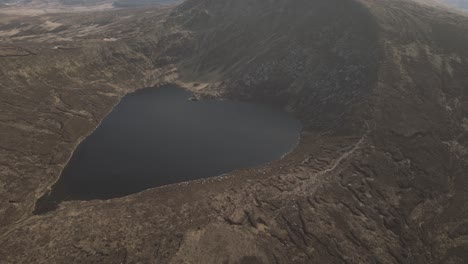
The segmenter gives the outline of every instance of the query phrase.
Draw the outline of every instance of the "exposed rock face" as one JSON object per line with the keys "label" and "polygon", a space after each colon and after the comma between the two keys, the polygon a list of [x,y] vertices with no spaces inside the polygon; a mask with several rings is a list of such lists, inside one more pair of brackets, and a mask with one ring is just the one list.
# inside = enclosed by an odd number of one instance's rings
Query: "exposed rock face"
{"label": "exposed rock face", "polygon": [[[216,0],[190,0],[175,8],[119,12],[120,17],[132,15],[128,20],[120,20],[106,12],[91,15],[89,28],[64,27],[57,35],[62,37],[80,34],[73,47],[62,45],[66,49],[47,49],[35,27],[9,37],[6,44],[30,51],[30,56],[0,56],[0,167],[0,224],[0,260],[7,263],[466,263],[468,256],[467,228],[468,222],[468,38],[468,18],[440,8],[406,0]],[[248,169],[223,177],[153,189],[123,198],[104,201],[67,202],[55,211],[38,217],[31,214],[35,202],[57,178],[68,157],[80,139],[91,131],[122,95],[134,89],[173,81],[216,96],[265,101],[283,106],[301,118],[306,128],[298,148],[282,160],[260,168]],[[50,45],[63,44],[58,37],[47,39]],[[60,19],[65,26],[82,17]],[[102,32],[120,41],[102,41]],[[25,41],[21,37],[32,31],[36,37]]]}

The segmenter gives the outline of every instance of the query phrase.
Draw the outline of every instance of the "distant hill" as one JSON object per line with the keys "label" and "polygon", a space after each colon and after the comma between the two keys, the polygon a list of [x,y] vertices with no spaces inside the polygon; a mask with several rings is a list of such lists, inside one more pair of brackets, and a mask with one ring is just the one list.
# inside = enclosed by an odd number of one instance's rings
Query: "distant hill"
{"label": "distant hill", "polygon": [[8,4],[9,4],[13,1],[11,0],[0,0],[0,8],[8,6]]}
{"label": "distant hill", "polygon": [[57,4],[67,6],[93,6],[105,4],[113,4],[115,7],[120,8],[137,7],[146,6],[161,5],[182,2],[182,0],[0,0],[0,7],[7,7],[13,5],[30,5],[53,4]]}
{"label": "distant hill", "polygon": [[444,2],[457,7],[459,8],[466,9],[468,10],[468,0],[441,0]]}
{"label": "distant hill", "polygon": [[[171,3],[182,2],[178,0],[114,0],[116,1],[108,0],[59,0],[60,3],[64,5],[91,5],[111,3],[116,7],[130,7],[147,6],[165,4],[169,4]],[[0,0],[0,4],[1,2],[2,1],[12,1],[10,0]]]}
{"label": "distant hill", "polygon": [[57,1],[64,5],[73,5],[77,6],[82,5],[93,5],[109,3],[112,2],[109,0],[61,0]]}
{"label": "distant hill", "polygon": [[169,4],[173,3],[182,2],[178,0],[116,0],[118,1],[114,1],[113,5],[116,7],[131,7],[148,6],[152,5]]}

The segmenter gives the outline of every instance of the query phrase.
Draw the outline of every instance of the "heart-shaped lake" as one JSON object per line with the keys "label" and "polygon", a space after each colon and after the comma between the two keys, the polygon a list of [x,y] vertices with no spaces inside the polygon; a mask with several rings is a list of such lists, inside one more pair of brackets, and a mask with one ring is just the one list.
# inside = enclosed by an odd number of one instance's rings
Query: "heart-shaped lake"
{"label": "heart-shaped lake", "polygon": [[294,148],[300,136],[301,126],[299,121],[283,111],[262,104],[222,100],[204,100],[194,101],[190,92],[170,85],[157,88],[147,88],[125,96],[94,132],[79,145],[51,192],[45,195],[38,201],[36,212],[41,213],[51,209],[60,201],[71,200],[108,199],[136,193],[149,188],[219,175],[243,168],[255,166],[279,159]]}

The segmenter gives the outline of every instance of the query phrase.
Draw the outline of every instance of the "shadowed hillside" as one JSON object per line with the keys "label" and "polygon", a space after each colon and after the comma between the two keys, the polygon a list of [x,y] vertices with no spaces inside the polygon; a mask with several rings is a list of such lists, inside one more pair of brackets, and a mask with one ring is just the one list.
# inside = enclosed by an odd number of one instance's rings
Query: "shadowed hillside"
{"label": "shadowed hillside", "polygon": [[173,15],[175,21],[196,36],[190,53],[181,65],[181,70],[189,76],[209,82],[222,83],[223,93],[240,98],[270,101],[286,107],[307,121],[307,125],[323,129],[348,125],[344,121],[358,98],[362,102],[369,94],[370,89],[375,83],[378,69],[377,30],[375,21],[358,2],[333,0],[331,1],[251,1],[243,2],[221,1],[212,3],[207,1],[189,1],[182,5]]}

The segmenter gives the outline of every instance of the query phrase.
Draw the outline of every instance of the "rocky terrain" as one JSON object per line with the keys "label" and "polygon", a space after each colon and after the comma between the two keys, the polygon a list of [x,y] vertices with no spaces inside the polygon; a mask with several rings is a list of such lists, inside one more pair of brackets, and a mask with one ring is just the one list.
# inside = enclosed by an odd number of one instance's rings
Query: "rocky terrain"
{"label": "rocky terrain", "polygon": [[[18,14],[8,8],[0,17],[0,244],[0,263],[448,263],[466,263],[468,259],[468,30],[468,17],[424,0],[188,0],[180,5],[140,9],[92,9],[64,14],[55,12]],[[57,210],[41,215],[33,215],[36,201],[53,185],[74,149],[125,94],[141,88],[174,82],[198,93],[225,98],[259,101],[281,106],[301,119],[305,128],[299,146],[283,159],[261,167],[241,170],[225,176],[157,188],[121,198],[102,201],[73,201],[62,203]]]}

